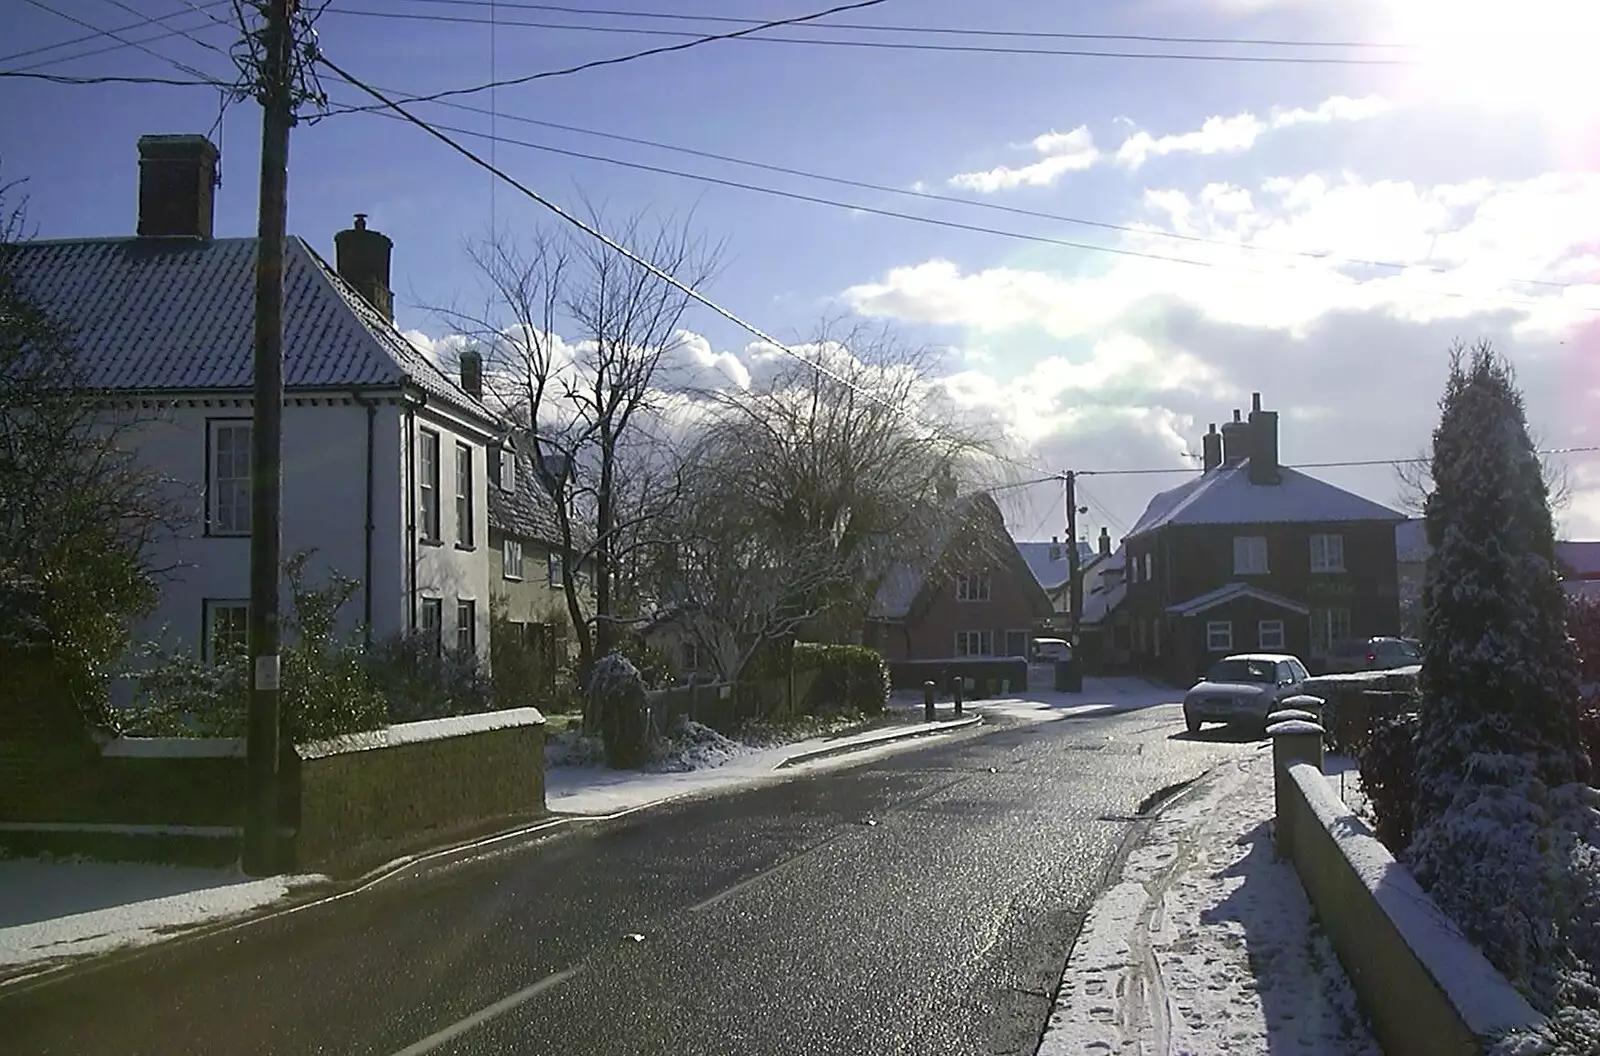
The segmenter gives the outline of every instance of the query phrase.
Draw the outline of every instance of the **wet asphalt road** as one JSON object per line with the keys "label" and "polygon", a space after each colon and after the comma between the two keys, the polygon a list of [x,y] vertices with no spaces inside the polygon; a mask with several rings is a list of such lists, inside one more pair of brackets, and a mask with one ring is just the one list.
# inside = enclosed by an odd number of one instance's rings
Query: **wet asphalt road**
{"label": "wet asphalt road", "polygon": [[1176,707],[1031,725],[994,725],[857,765],[578,826],[497,853],[391,880],[358,894],[219,935],[170,944],[22,993],[0,990],[0,1054],[338,1054],[474,1056],[493,1054],[986,1054],[1034,1052],[1067,951],[1145,796],[1256,746],[1172,737],[1182,726]]}

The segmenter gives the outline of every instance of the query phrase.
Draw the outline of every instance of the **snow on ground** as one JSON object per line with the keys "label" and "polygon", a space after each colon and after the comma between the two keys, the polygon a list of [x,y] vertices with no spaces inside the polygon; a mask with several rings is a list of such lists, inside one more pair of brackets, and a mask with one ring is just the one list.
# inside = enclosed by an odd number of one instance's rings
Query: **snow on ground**
{"label": "snow on ground", "polygon": [[1362,790],[1358,762],[1350,756],[1330,754],[1325,756],[1323,770],[1328,779],[1330,785],[1346,806],[1370,825],[1375,821],[1370,802]]}
{"label": "snow on ground", "polygon": [[[1060,693],[1048,688],[1031,689],[1015,696],[967,701],[965,705],[969,712],[995,715],[1032,722],[1048,722],[1082,715],[1140,709],[1182,702],[1183,692],[1140,678],[1128,676],[1108,677],[1085,676],[1081,693]],[[891,707],[897,710],[921,710],[922,695],[915,691],[899,691],[891,698]],[[947,714],[953,705],[942,696],[937,705],[941,714]]]}
{"label": "snow on ground", "polygon": [[1129,858],[1121,880],[1096,903],[1073,950],[1039,1056],[1153,1052],[1207,1056],[1291,1051],[1309,1056],[1378,1056],[1379,1051],[1356,1010],[1354,995],[1327,940],[1312,924],[1310,907],[1291,864],[1275,861],[1272,839],[1273,793],[1270,754],[1263,753],[1229,768],[1163,814]]}
{"label": "snow on ground", "polygon": [[269,905],[302,887],[328,881],[322,876],[290,876],[253,880],[232,869],[187,868],[133,863],[110,863],[84,860],[0,859],[0,968],[9,969],[157,941],[185,928],[242,914]]}

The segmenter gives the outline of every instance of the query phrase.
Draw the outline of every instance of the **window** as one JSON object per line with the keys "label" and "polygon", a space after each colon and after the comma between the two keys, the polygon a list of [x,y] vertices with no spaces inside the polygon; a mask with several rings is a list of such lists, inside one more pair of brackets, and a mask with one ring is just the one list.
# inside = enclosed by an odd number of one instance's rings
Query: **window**
{"label": "window", "polygon": [[1153,552],[1148,552],[1144,555],[1143,562],[1143,580],[1150,581],[1153,577]]}
{"label": "window", "polygon": [[979,602],[991,600],[992,592],[991,576],[988,572],[960,573],[957,578],[956,591],[957,600],[965,602]]}
{"label": "window", "polygon": [[438,433],[423,429],[419,435],[418,472],[420,531],[423,539],[433,542],[441,541],[439,488],[440,472],[439,460],[440,450]]}
{"label": "window", "polygon": [[520,580],[524,577],[522,544],[519,539],[505,538],[502,544],[502,555],[503,577],[508,580]]}
{"label": "window", "polygon": [[1265,651],[1282,651],[1285,647],[1285,626],[1283,620],[1261,620],[1258,625],[1258,647]]}
{"label": "window", "polygon": [[419,631],[432,645],[436,653],[442,650],[442,600],[438,598],[425,598],[420,599]]}
{"label": "window", "polygon": [[495,480],[501,490],[507,492],[515,492],[515,449],[510,447],[487,449],[488,471],[491,478]]}
{"label": "window", "polygon": [[208,600],[204,601],[204,658],[213,662],[247,652],[249,639],[248,618],[249,608],[246,600]]}
{"label": "window", "polygon": [[1277,677],[1280,684],[1291,684],[1296,681],[1291,665],[1286,661],[1279,661],[1276,666]]}
{"label": "window", "polygon": [[476,628],[475,601],[471,599],[458,599],[456,611],[456,650],[461,653],[468,654],[475,652]]}
{"label": "window", "polygon": [[1314,573],[1336,573],[1345,571],[1343,536],[1336,534],[1315,534],[1310,537],[1310,570]]}
{"label": "window", "polygon": [[1233,541],[1234,545],[1234,573],[1241,575],[1259,575],[1268,573],[1268,564],[1267,541],[1264,537],[1235,537]]}
{"label": "window", "polygon": [[1006,632],[1006,655],[1016,657],[1026,657],[1028,653],[1028,645],[1031,634],[1026,630],[1012,630]]}
{"label": "window", "polygon": [[1137,556],[1131,556],[1128,560],[1127,576],[1130,584],[1139,582],[1139,561]]}
{"label": "window", "polygon": [[699,672],[699,653],[698,644],[693,641],[683,641],[682,646],[682,659],[684,672]]}
{"label": "window", "polygon": [[209,458],[207,489],[208,533],[216,535],[248,535],[251,529],[251,491],[252,425],[246,421],[228,420],[210,421],[208,438]]}
{"label": "window", "polygon": [[457,546],[471,548],[474,542],[473,463],[471,446],[458,443],[456,447],[456,508]]}
{"label": "window", "polygon": [[955,632],[956,656],[991,656],[994,652],[994,636],[992,630],[970,630]]}
{"label": "window", "polygon": [[548,558],[548,578],[549,586],[553,588],[561,588],[565,586],[566,580],[563,555],[552,552]]}
{"label": "window", "polygon": [[1327,655],[1335,644],[1349,639],[1351,635],[1351,621],[1349,609],[1338,608],[1336,609],[1314,609],[1311,613],[1310,629],[1311,633],[1311,654],[1316,655]]}
{"label": "window", "polygon": [[1231,621],[1208,621],[1206,625],[1207,647],[1209,652],[1230,652],[1233,648],[1233,635]]}

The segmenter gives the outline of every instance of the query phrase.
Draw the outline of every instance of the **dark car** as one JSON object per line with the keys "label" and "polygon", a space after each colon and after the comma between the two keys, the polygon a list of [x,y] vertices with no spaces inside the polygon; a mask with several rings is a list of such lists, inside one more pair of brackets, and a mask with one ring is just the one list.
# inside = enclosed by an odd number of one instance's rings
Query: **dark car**
{"label": "dark car", "polygon": [[1403,638],[1388,636],[1377,636],[1366,639],[1352,639],[1335,643],[1324,663],[1324,672],[1329,674],[1391,669],[1421,664],[1421,655],[1419,644]]}

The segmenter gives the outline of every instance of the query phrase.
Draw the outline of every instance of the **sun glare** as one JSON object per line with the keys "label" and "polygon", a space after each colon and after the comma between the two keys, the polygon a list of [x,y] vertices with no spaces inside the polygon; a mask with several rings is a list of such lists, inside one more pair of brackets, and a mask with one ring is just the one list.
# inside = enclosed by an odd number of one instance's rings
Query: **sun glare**
{"label": "sun glare", "polygon": [[1427,95],[1477,103],[1493,108],[1531,108],[1556,121],[1600,112],[1600,0],[1386,0],[1393,38],[1412,44],[1420,61],[1415,86]]}

